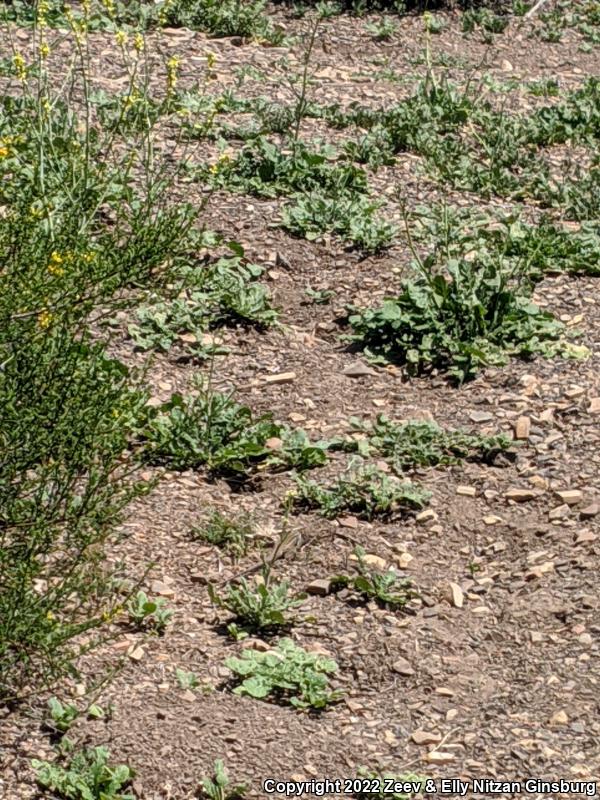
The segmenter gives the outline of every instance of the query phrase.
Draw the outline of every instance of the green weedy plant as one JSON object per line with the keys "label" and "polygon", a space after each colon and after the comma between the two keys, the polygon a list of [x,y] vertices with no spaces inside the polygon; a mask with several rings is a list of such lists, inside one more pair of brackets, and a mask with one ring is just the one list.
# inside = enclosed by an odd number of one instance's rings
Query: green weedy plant
{"label": "green weedy plant", "polygon": [[186,351],[195,356],[206,358],[227,351],[215,344],[209,331],[225,325],[253,325],[260,329],[274,324],[278,313],[271,307],[269,293],[265,286],[257,281],[263,272],[263,268],[245,262],[243,247],[232,242],[228,245],[237,255],[221,259],[208,266],[186,266],[180,268],[174,278],[178,288],[173,297],[167,300],[157,296],[151,305],[142,305],[137,312],[139,325],[129,325],[129,333],[136,345],[144,350],[152,348],[169,351],[175,342],[184,342]]}
{"label": "green weedy plant", "polygon": [[412,588],[410,579],[400,577],[396,571],[392,569],[384,573],[373,568],[365,561],[365,549],[357,545],[354,551],[357,561],[358,575],[352,577],[345,575],[334,576],[332,582],[336,589],[348,586],[367,600],[374,600],[384,606],[391,608],[403,608],[411,598],[417,596]]}
{"label": "green weedy plant", "polygon": [[412,420],[402,423],[396,423],[380,413],[373,424],[366,424],[355,418],[350,419],[350,424],[358,431],[366,433],[367,440],[347,440],[339,445],[343,450],[358,452],[364,456],[368,456],[374,451],[384,456],[397,473],[420,467],[457,465],[464,460],[478,460],[491,462],[498,453],[507,449],[514,443],[505,433],[493,436],[483,436],[465,431],[443,429],[433,422],[416,420]]}
{"label": "green weedy plant", "polygon": [[300,476],[296,477],[297,489],[291,493],[290,498],[296,509],[316,509],[323,517],[334,518],[344,512],[356,514],[368,520],[377,515],[387,515],[422,508],[426,503],[430,494],[411,482],[402,482],[371,465],[361,467],[351,467],[347,474],[340,477],[332,484],[324,486]]}
{"label": "green weedy plant", "polygon": [[549,357],[557,355],[580,357],[586,354],[563,341],[564,326],[549,313],[542,310],[531,301],[531,282],[524,271],[504,261],[504,253],[474,250],[459,239],[459,248],[446,240],[440,254],[437,248],[423,260],[417,255],[408,226],[406,227],[418,277],[403,281],[400,296],[385,300],[382,307],[358,311],[348,318],[354,333],[348,339],[363,348],[371,358],[381,361],[396,361],[405,365],[409,374],[418,374],[434,369],[443,370],[460,383],[473,377],[484,365],[503,365],[511,356],[530,357],[537,353]]}
{"label": "green weedy plant", "polygon": [[211,778],[205,778],[201,781],[200,792],[200,797],[206,800],[242,800],[245,796],[246,788],[245,784],[232,786],[229,776],[221,759],[214,762],[214,772]]}
{"label": "green weedy plant", "polygon": [[150,629],[161,635],[164,632],[169,621],[173,615],[173,611],[167,608],[166,602],[162,597],[151,601],[146,593],[140,590],[135,596],[130,599],[126,606],[126,610],[132,622],[140,629]]}
{"label": "green weedy plant", "polygon": [[235,694],[246,695],[259,699],[271,698],[277,701],[288,703],[299,709],[323,709],[341,699],[342,691],[330,689],[328,676],[336,673],[338,669],[335,660],[310,653],[294,644],[291,639],[285,638],[280,641],[275,649],[267,652],[245,649],[240,658],[232,657],[227,659],[225,664],[242,682],[233,690]]}
{"label": "green weedy plant", "polygon": [[220,394],[198,383],[198,394],[193,398],[176,394],[160,408],[152,411],[147,425],[141,433],[144,442],[142,457],[150,463],[167,464],[174,469],[191,469],[206,465],[210,471],[243,477],[259,466],[263,468],[295,467],[305,469],[322,465],[326,459],[327,442],[310,443],[307,436],[296,432],[289,432],[285,426],[272,420],[269,413],[255,419],[250,409],[235,402],[231,395]]}
{"label": "green weedy plant", "polygon": [[48,728],[62,735],[68,731],[74,722],[80,715],[79,709],[73,704],[63,704],[55,697],[51,697],[48,702],[48,706],[50,714],[50,718],[46,724]]}
{"label": "green weedy plant", "polygon": [[32,765],[36,772],[36,780],[40,786],[53,792],[56,797],[62,800],[136,800],[132,794],[122,792],[133,779],[134,771],[127,765],[111,766],[109,762],[110,754],[105,747],[95,747],[76,754],[66,767],[45,761],[32,760]]}
{"label": "green weedy plant", "polygon": [[256,39],[263,39],[273,44],[282,43],[283,35],[274,28],[265,12],[266,0],[174,0],[164,4],[161,14],[161,22],[168,25],[186,27],[204,31],[215,37],[226,37],[237,36]]}
{"label": "green weedy plant", "polygon": [[189,535],[195,540],[203,541],[230,552],[235,559],[245,555],[255,535],[255,527],[253,518],[247,514],[241,514],[234,519],[226,517],[217,510],[212,510],[207,520],[201,524],[193,526]]}
{"label": "green weedy plant", "polygon": [[270,581],[268,570],[263,570],[263,581],[257,585],[251,585],[243,578],[236,584],[228,583],[226,596],[222,597],[218,594],[212,585],[208,586],[209,595],[214,605],[227,609],[244,628],[252,632],[266,631],[290,625],[292,620],[286,614],[292,609],[303,603],[304,597],[294,598],[289,595],[290,588],[288,580],[275,585]]}
{"label": "green weedy plant", "polygon": [[180,688],[188,690],[193,690],[200,687],[200,681],[194,672],[190,672],[177,668],[176,671],[176,677]]}

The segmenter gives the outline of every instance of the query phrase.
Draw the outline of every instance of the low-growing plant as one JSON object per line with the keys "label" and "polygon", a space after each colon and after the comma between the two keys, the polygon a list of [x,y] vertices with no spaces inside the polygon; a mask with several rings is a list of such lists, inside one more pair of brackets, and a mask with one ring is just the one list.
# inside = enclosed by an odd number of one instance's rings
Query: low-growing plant
{"label": "low-growing plant", "polygon": [[237,255],[221,259],[207,266],[181,267],[174,276],[181,287],[175,296],[167,300],[157,297],[151,305],[141,306],[137,312],[138,324],[129,325],[129,333],[137,346],[145,350],[152,348],[168,351],[177,341],[185,343],[185,347],[191,354],[205,358],[227,351],[215,343],[209,331],[219,326],[239,324],[253,325],[259,328],[270,326],[277,320],[277,314],[271,306],[268,290],[258,280],[264,270],[260,267],[246,262],[243,249],[236,243],[228,243]]}
{"label": "low-growing plant", "polygon": [[243,477],[259,466],[266,468],[296,467],[304,469],[322,465],[326,460],[327,442],[311,443],[305,434],[290,431],[283,425],[274,421],[269,413],[255,419],[250,409],[235,402],[232,396],[214,392],[199,382],[196,396],[173,395],[169,401],[151,412],[147,427],[140,433],[144,441],[143,458],[150,463],[166,464],[175,469],[190,469],[205,465],[212,471]]}
{"label": "low-growing plant", "polygon": [[149,629],[154,631],[159,634],[163,634],[174,612],[168,608],[165,598],[150,599],[146,593],[140,590],[129,601],[126,606],[126,610],[130,618],[134,625],[141,629]]}
{"label": "low-growing plant", "polygon": [[414,249],[417,278],[403,281],[401,293],[395,298],[388,298],[381,307],[359,311],[350,316],[350,324],[354,332],[348,339],[363,348],[370,357],[382,361],[396,361],[405,365],[409,374],[417,374],[433,369],[444,370],[459,383],[472,378],[484,365],[504,365],[510,356],[529,357],[539,353],[549,358],[559,354],[577,356],[578,352],[564,342],[564,325],[532,302],[530,284],[524,276],[505,264],[501,254],[491,258],[467,260],[464,253],[447,261],[444,272],[438,266],[436,252],[421,260]]}
{"label": "low-growing plant", "polygon": [[374,600],[384,606],[391,608],[403,608],[411,598],[417,596],[415,591],[411,589],[411,581],[407,578],[401,578],[396,571],[392,569],[385,572],[380,571],[369,565],[365,559],[366,554],[364,548],[356,545],[354,553],[357,559],[357,576],[338,575],[333,578],[332,583],[335,589],[349,587],[367,600]]}
{"label": "low-growing plant", "polygon": [[381,413],[371,425],[354,418],[349,421],[356,430],[366,434],[366,439],[349,439],[339,444],[342,449],[359,453],[363,456],[368,456],[375,452],[385,457],[396,472],[423,467],[459,464],[464,460],[478,460],[491,462],[498,453],[509,448],[514,443],[506,434],[484,436],[461,430],[450,430],[441,428],[435,422],[416,420],[411,420],[401,423],[396,423]]}
{"label": "low-growing plant", "polygon": [[402,513],[424,507],[430,494],[409,481],[401,481],[372,465],[352,467],[332,484],[323,485],[300,476],[296,477],[297,489],[290,495],[293,505],[298,509],[316,509],[323,517],[334,518],[343,512],[356,514],[367,519],[379,515],[384,516],[396,513]]}
{"label": "low-growing plant", "polygon": [[200,790],[200,797],[206,800],[243,800],[246,792],[246,784],[232,785],[228,774],[221,759],[214,762],[213,774],[212,777],[206,777],[201,781]]}
{"label": "low-growing plant", "polygon": [[393,38],[398,29],[398,23],[389,17],[383,17],[375,22],[365,24],[365,29],[370,36],[376,41],[388,41]]}
{"label": "low-growing plant", "polygon": [[233,691],[237,694],[246,695],[259,699],[271,699],[288,703],[299,709],[311,709],[320,710],[339,700],[343,693],[339,690],[331,690],[329,684],[329,676],[336,673],[338,669],[335,660],[311,653],[298,646],[290,638],[283,638],[274,650],[262,653],[252,649],[245,649],[240,658],[232,657],[226,660],[226,665],[241,682]]}
{"label": "low-growing plant", "polygon": [[247,514],[240,514],[235,519],[226,516],[217,510],[213,510],[206,521],[192,527],[190,534],[193,539],[203,541],[216,546],[232,553],[236,558],[245,554],[255,534],[255,527],[253,518]]}
{"label": "low-growing plant", "polygon": [[190,671],[186,671],[177,667],[176,672],[176,677],[180,688],[188,690],[193,690],[197,688],[201,685],[200,681],[195,673]]}
{"label": "low-growing plant", "polygon": [[422,792],[426,779],[415,774],[410,773],[399,776],[362,767],[358,771],[359,790],[352,796],[359,800],[410,800],[414,796]]}
{"label": "low-growing plant", "polygon": [[243,577],[238,583],[228,583],[226,595],[222,598],[211,584],[208,588],[210,597],[214,605],[227,609],[244,628],[254,632],[271,630],[290,625],[292,621],[287,612],[303,603],[304,597],[291,597],[289,582],[285,580],[278,584],[270,582],[267,570],[263,574],[263,580],[253,586]]}
{"label": "low-growing plant", "polygon": [[75,754],[66,767],[45,761],[34,759],[32,765],[36,773],[36,780],[42,788],[52,791],[56,797],[62,800],[136,800],[132,794],[122,792],[134,778],[134,771],[127,765],[112,766],[109,761],[110,753],[105,747],[95,747]]}
{"label": "low-growing plant", "polygon": [[61,735],[67,732],[80,714],[79,710],[76,705],[70,703],[64,704],[55,697],[51,697],[48,702],[48,706],[50,715],[50,719],[46,723],[47,727]]}
{"label": "low-growing plant", "polygon": [[185,27],[203,31],[215,37],[228,37],[237,36],[248,38],[265,40],[273,44],[280,43],[283,39],[281,31],[274,27],[265,12],[266,0],[199,0],[174,0],[166,4],[162,12],[162,22],[167,25]]}

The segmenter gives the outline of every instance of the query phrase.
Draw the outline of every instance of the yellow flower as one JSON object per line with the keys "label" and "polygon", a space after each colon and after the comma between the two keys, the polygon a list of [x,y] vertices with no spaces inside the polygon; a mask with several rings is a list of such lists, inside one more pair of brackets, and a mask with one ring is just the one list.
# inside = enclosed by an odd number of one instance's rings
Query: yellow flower
{"label": "yellow flower", "polygon": [[46,619],[49,621],[53,621],[55,619],[55,615],[51,612],[53,611],[48,611],[46,615]]}
{"label": "yellow flower", "polygon": [[138,54],[139,53],[143,52],[144,48],[144,44],[145,44],[143,35],[139,32],[136,32],[134,39],[134,48]]}
{"label": "yellow flower", "polygon": [[106,11],[109,17],[114,17],[115,13],[115,9],[114,0],[101,0],[102,4]]}
{"label": "yellow flower", "polygon": [[53,315],[47,310],[45,309],[38,314],[38,322],[39,326],[43,329],[47,329],[50,325],[52,321]]}
{"label": "yellow flower", "polygon": [[64,275],[65,271],[62,266],[64,259],[59,252],[53,251],[50,257],[50,261],[47,268],[49,273],[55,276],[59,277]]}
{"label": "yellow flower", "polygon": [[16,69],[17,75],[20,80],[25,80],[27,76],[26,66],[26,62],[21,53],[16,52],[13,57],[13,65]]}
{"label": "yellow flower", "polygon": [[180,58],[176,55],[172,55],[167,62],[167,91],[169,95],[175,90],[178,79],[178,71],[180,64]]}
{"label": "yellow flower", "polygon": [[5,146],[0,146],[0,160],[4,159],[10,155],[10,148],[9,148]]}
{"label": "yellow flower", "polygon": [[47,16],[49,9],[49,4],[47,0],[38,0],[37,11],[37,25],[40,29],[47,25]]}
{"label": "yellow flower", "polygon": [[217,60],[217,56],[213,52],[209,52],[207,55],[207,66],[210,70],[211,69],[215,66]]}
{"label": "yellow flower", "polygon": [[128,34],[122,30],[118,30],[115,35],[115,39],[117,43],[120,47],[124,47],[128,40]]}
{"label": "yellow flower", "polygon": [[39,46],[39,52],[40,56],[43,60],[47,58],[50,53],[50,48],[47,42],[42,42]]}

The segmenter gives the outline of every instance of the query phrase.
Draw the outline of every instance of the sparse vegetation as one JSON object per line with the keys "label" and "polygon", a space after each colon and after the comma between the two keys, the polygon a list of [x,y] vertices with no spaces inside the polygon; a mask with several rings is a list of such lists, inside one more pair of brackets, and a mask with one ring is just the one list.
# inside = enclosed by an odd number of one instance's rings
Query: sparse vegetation
{"label": "sparse vegetation", "polygon": [[35,759],[31,763],[35,770],[38,783],[44,789],[52,791],[56,797],[62,800],[135,800],[134,795],[123,791],[131,782],[135,773],[128,765],[118,765],[114,766],[110,764],[110,753],[105,747],[96,747],[75,754],[66,766]]}

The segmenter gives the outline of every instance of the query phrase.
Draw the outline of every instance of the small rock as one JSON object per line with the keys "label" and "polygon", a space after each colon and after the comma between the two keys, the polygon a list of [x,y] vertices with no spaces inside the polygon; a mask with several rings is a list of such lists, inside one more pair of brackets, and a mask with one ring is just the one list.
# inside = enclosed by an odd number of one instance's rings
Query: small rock
{"label": "small rock", "polygon": [[494,415],[489,412],[475,411],[469,412],[469,417],[473,422],[480,423],[488,422],[494,420]]}
{"label": "small rock", "polygon": [[153,581],[150,587],[152,593],[158,595],[162,597],[171,598],[175,597],[175,591],[172,587],[167,585],[167,584],[157,580],[158,581]]}
{"label": "small rock", "polygon": [[340,526],[352,529],[357,529],[359,525],[358,519],[353,516],[342,516],[337,518],[337,521]]}
{"label": "small rock", "polygon": [[418,729],[411,734],[411,738],[414,743],[420,746],[434,744],[438,744],[442,738],[441,734],[435,732]]}
{"label": "small rock", "polygon": [[550,724],[554,726],[560,726],[568,724],[569,719],[568,716],[564,710],[560,710],[553,715],[550,720]]}
{"label": "small rock", "polygon": [[485,524],[490,526],[498,524],[503,522],[503,519],[501,517],[494,515],[488,515],[484,517],[483,516],[483,521]]}
{"label": "small rock", "polygon": [[537,494],[534,490],[523,488],[512,488],[507,490],[504,495],[507,500],[511,500],[518,503],[532,500],[536,498]]}
{"label": "small rock", "polygon": [[387,562],[382,558],[374,554],[368,554],[368,553],[363,556],[364,563],[377,569],[383,570],[387,567]]}
{"label": "small rock", "polygon": [[587,530],[582,530],[577,536],[575,542],[577,544],[591,543],[596,541],[597,535],[591,531]]}
{"label": "small rock", "polygon": [[348,377],[353,377],[372,376],[376,374],[374,370],[373,370],[365,364],[359,361],[357,361],[343,369],[343,374]]}
{"label": "small rock", "polygon": [[431,509],[426,509],[418,513],[415,518],[415,522],[423,524],[429,521],[433,521],[438,519],[436,512]]}
{"label": "small rock", "polygon": [[414,559],[410,553],[406,552],[399,555],[396,560],[398,565],[401,569],[406,569],[409,565]]}
{"label": "small rock", "polygon": [[475,487],[463,485],[459,485],[456,489],[456,494],[464,496],[470,496],[472,497],[476,495],[477,491]]}
{"label": "small rock", "polygon": [[585,646],[591,646],[593,642],[592,635],[586,632],[585,632],[581,634],[580,634],[578,638],[579,643]]}
{"label": "small rock", "polygon": [[531,422],[529,417],[525,416],[520,416],[516,421],[514,429],[515,431],[515,439],[522,440],[528,439],[530,434]]}
{"label": "small rock", "polygon": [[563,519],[570,516],[570,507],[566,503],[552,509],[549,513],[549,520],[556,520]]}
{"label": "small rock", "polygon": [[144,657],[145,653],[144,649],[140,646],[141,647],[136,647],[127,654],[130,659],[134,661],[140,661]]}
{"label": "small rock", "polygon": [[500,67],[502,71],[507,72],[512,72],[514,68],[511,62],[504,58],[501,62]]}
{"label": "small rock", "polygon": [[448,687],[442,686],[435,688],[435,693],[442,696],[448,697],[452,697],[456,694],[453,690]]}
{"label": "small rock", "polygon": [[331,591],[331,581],[328,579],[316,579],[306,586],[306,592],[311,595],[322,596],[327,596]]}
{"label": "small rock", "polygon": [[461,587],[455,582],[450,582],[447,594],[450,603],[454,606],[458,608],[462,608],[464,604],[464,594]]}
{"label": "small rock", "polygon": [[265,441],[265,445],[268,449],[273,450],[280,449],[283,443],[279,437],[271,437]]}
{"label": "small rock", "polygon": [[193,691],[192,691],[188,689],[181,693],[180,697],[187,702],[194,702],[198,699],[197,698]]}
{"label": "small rock", "polygon": [[455,756],[451,753],[439,751],[434,750],[428,753],[425,758],[429,763],[438,764],[444,764],[449,763],[454,760]]}
{"label": "small rock", "polygon": [[589,414],[596,414],[600,413],[600,397],[591,397],[590,400],[590,404],[587,409]]}
{"label": "small rock", "polygon": [[415,672],[410,663],[407,659],[401,658],[396,660],[392,666],[393,671],[400,675],[408,677],[414,675]]}
{"label": "small rock", "polygon": [[275,384],[288,383],[293,382],[296,378],[296,373],[292,371],[288,372],[280,373],[269,375],[264,376],[264,381],[269,384]]}
{"label": "small rock", "polygon": [[594,502],[580,510],[580,516],[582,519],[595,517],[600,511],[600,507],[598,503]]}
{"label": "small rock", "polygon": [[556,492],[557,496],[561,499],[563,503],[569,506],[576,505],[582,502],[584,496],[582,491],[578,490],[565,490]]}

